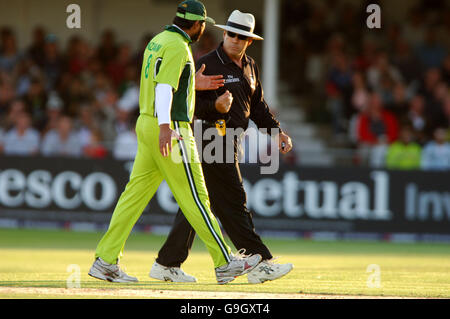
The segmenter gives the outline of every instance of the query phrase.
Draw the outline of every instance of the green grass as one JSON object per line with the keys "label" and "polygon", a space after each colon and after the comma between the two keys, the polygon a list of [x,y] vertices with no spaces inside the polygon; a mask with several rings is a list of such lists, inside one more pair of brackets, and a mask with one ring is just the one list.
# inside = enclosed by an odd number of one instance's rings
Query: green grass
{"label": "green grass", "polygon": [[[278,263],[292,262],[295,268],[290,274],[281,279],[259,285],[249,285],[244,277],[238,278],[230,284],[221,286],[216,284],[212,261],[200,240],[196,239],[190,256],[183,266],[184,271],[197,277],[198,283],[194,284],[166,283],[152,280],[147,276],[165,237],[141,233],[132,233],[126,244],[125,253],[121,263],[126,269],[127,273],[138,277],[140,282],[132,285],[107,283],[89,277],[87,273],[93,261],[94,249],[103,234],[61,231],[11,230],[0,229],[0,287],[52,287],[65,288],[67,279],[71,273],[66,268],[73,263],[81,268],[81,287],[103,289],[149,289],[172,290],[274,293],[291,293],[341,295],[392,296],[405,297],[441,297],[450,298],[450,246],[445,244],[407,244],[380,242],[322,242],[303,240],[264,239],[274,256],[280,256]],[[380,267],[380,288],[371,288],[367,285],[369,277],[372,273],[367,272],[367,266],[374,263]],[[21,294],[9,295],[0,293],[0,298],[23,298]],[[48,296],[37,295],[32,298],[44,298]]]}

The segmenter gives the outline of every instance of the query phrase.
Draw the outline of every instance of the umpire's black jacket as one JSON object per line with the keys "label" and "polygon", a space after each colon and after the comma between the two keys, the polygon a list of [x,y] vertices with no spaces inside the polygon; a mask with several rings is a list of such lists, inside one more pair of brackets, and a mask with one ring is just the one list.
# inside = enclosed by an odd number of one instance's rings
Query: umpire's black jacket
{"label": "umpire's black jacket", "polygon": [[[196,63],[198,69],[202,64],[206,64],[205,75],[223,75],[225,82],[224,86],[215,91],[197,91],[196,96],[195,117],[213,125],[214,122],[219,119],[226,119],[226,128],[242,128],[246,131],[250,118],[260,128],[267,128],[270,135],[271,128],[280,128],[280,124],[274,117],[269,110],[268,106],[264,99],[262,87],[260,81],[258,68],[255,62],[251,57],[244,55],[242,61],[242,69],[235,64],[227,55],[223,49],[223,43],[221,43],[216,50],[212,51],[199,59]],[[233,95],[233,101],[231,107],[228,113],[224,114],[218,112],[215,107],[215,102],[218,97],[223,94],[227,90]]]}

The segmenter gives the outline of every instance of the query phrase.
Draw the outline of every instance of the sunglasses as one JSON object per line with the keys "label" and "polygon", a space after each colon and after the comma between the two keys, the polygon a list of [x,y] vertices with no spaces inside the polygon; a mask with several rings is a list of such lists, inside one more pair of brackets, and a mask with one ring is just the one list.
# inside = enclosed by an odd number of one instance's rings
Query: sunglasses
{"label": "sunglasses", "polygon": [[229,31],[227,31],[227,35],[231,38],[235,38],[237,36],[239,40],[243,40],[245,41],[249,39],[249,37],[247,36],[242,35]]}

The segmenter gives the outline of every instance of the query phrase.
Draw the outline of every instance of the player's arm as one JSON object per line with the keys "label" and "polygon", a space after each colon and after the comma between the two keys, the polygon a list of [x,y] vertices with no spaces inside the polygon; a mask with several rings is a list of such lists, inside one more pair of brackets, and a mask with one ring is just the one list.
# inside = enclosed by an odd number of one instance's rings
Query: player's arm
{"label": "player's arm", "polygon": [[183,139],[177,133],[170,128],[171,118],[171,111],[173,96],[173,91],[177,90],[179,79],[185,64],[183,52],[182,52],[176,47],[168,47],[165,54],[163,55],[158,73],[155,78],[157,84],[155,88],[155,107],[158,120],[158,124],[160,129],[159,138],[159,146],[161,154],[166,158],[172,150],[172,138]]}
{"label": "player's arm", "polygon": [[160,128],[159,141],[159,146],[161,154],[165,157],[169,155],[172,150],[172,138],[183,139],[175,131],[170,128],[171,117],[170,117],[173,94],[172,88],[169,84],[157,83],[155,90],[155,106],[158,117],[158,124]]}
{"label": "player's arm", "polygon": [[255,64],[256,80],[256,88],[251,100],[250,113],[250,118],[254,121],[258,128],[263,128],[267,129],[267,133],[272,135],[272,137],[276,137],[272,133],[273,130],[278,137],[279,147],[280,152],[284,154],[288,152],[292,149],[292,142],[290,138],[280,127],[280,123],[276,120],[274,116],[271,112],[265,100],[262,86],[259,78],[258,69]]}

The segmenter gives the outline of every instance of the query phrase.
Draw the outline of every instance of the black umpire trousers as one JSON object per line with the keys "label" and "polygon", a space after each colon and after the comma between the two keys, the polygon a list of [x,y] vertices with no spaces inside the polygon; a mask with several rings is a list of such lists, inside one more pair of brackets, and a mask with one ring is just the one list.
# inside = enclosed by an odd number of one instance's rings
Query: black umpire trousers
{"label": "black umpire trousers", "polygon": [[[273,258],[269,250],[255,231],[252,219],[252,213],[247,209],[245,192],[238,162],[233,163],[202,163],[205,181],[209,195],[212,211],[220,221],[222,226],[237,250],[244,248],[247,254],[260,254],[263,260],[268,260]],[[156,262],[167,267],[180,267],[182,263],[186,260],[193,243],[195,232],[179,209],[172,228],[164,244],[160,250]]]}

